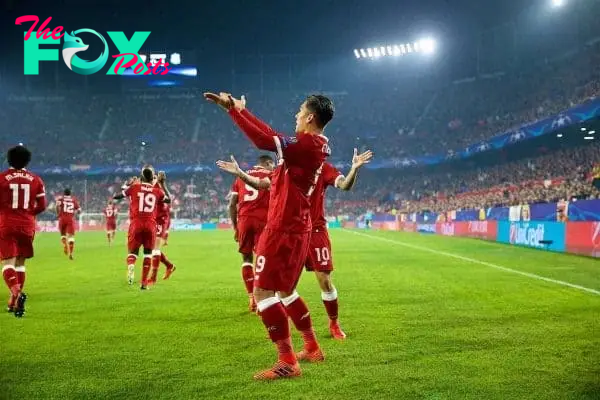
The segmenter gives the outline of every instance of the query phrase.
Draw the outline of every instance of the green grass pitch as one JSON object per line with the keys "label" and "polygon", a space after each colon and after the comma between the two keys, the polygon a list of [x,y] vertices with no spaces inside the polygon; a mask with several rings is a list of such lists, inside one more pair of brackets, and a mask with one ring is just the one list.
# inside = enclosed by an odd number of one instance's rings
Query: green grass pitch
{"label": "green grass pitch", "polygon": [[[310,306],[315,327],[328,360],[320,365],[303,365],[303,378],[268,383],[252,381],[252,374],[274,362],[275,352],[259,319],[247,312],[247,301],[240,275],[240,259],[229,231],[173,233],[165,253],[179,266],[172,279],[144,292],[126,284],[124,233],[119,233],[117,244],[109,249],[102,233],[79,233],[73,263],[63,256],[58,234],[40,234],[36,240],[37,257],[28,265],[26,288],[29,297],[26,316],[20,320],[7,313],[0,318],[0,399],[266,399],[600,399],[600,295],[453,257],[449,253],[600,291],[600,261],[506,246],[474,240],[391,232],[368,232],[366,236],[342,230],[332,232],[336,270],[334,278],[340,297],[340,320],[349,337],[343,344],[328,338],[327,320],[314,277],[305,272],[298,290]],[[293,331],[296,348],[300,348],[299,336]],[[422,247],[404,247],[396,242]]]}

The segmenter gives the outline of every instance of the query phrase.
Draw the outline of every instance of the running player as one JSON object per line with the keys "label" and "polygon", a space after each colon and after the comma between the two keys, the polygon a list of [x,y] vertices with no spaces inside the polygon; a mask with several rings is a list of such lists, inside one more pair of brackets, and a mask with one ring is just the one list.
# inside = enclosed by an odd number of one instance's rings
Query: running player
{"label": "running player", "polygon": [[81,210],[78,200],[73,195],[72,197],[71,189],[65,188],[62,196],[58,197],[56,204],[56,212],[58,216],[59,224],[59,231],[61,235],[61,239],[63,246],[64,254],[68,256],[70,260],[73,260],[73,255],[75,244],[75,217]]}
{"label": "running player", "polygon": [[[157,207],[156,224],[156,234],[157,238],[155,243],[155,247],[152,253],[152,268],[151,275],[148,281],[148,285],[154,285],[157,280],[157,276],[160,263],[165,264],[166,270],[162,280],[168,280],[176,268],[167,258],[161,248],[161,247],[165,246],[168,229],[168,224],[170,224],[170,203],[163,203]],[[160,170],[156,178],[155,186],[161,188],[166,185],[166,173]]]}
{"label": "running player", "polygon": [[107,205],[104,210],[106,229],[107,239],[110,247],[112,241],[114,241],[117,227],[118,210],[112,199],[109,199]]}

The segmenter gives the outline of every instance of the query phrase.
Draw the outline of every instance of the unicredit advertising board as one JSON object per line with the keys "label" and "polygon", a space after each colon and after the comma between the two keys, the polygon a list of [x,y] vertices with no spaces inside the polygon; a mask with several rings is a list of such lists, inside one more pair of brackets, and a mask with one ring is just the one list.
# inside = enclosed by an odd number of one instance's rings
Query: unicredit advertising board
{"label": "unicredit advertising board", "polygon": [[498,224],[498,241],[504,243],[541,249],[545,249],[560,252],[564,252],[566,249],[565,237],[566,231],[566,224],[558,222],[541,222],[537,221],[525,222],[514,222],[500,221]]}

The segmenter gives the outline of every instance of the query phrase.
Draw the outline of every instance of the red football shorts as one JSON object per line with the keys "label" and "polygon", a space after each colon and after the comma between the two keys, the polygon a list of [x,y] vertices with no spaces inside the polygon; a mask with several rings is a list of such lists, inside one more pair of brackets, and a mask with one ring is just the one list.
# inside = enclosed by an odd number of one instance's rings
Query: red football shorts
{"label": "red football shorts", "polygon": [[307,255],[310,238],[310,232],[302,233],[291,233],[275,231],[266,227],[260,237],[257,247],[257,256],[255,268],[255,273],[254,286],[261,289],[291,293],[295,288],[299,280]]}
{"label": "red football shorts", "polygon": [[311,237],[308,256],[306,262],[306,271],[317,271],[322,272],[333,271],[333,264],[332,259],[331,244],[327,229],[320,229],[311,233]]}
{"label": "red football shorts", "polygon": [[64,219],[66,220],[59,219],[59,231],[62,236],[71,235],[71,236],[75,234],[75,224],[73,219]]}
{"label": "red football shorts", "polygon": [[164,220],[166,221],[158,221],[156,227],[156,236],[157,238],[166,239],[168,228],[169,221]]}
{"label": "red football shorts", "polygon": [[240,217],[238,220],[237,230],[238,228],[238,235],[239,253],[244,254],[252,254],[257,246],[261,235],[265,227],[266,221],[260,218],[248,217]]}
{"label": "red football shorts", "polygon": [[106,230],[109,231],[116,231],[117,226],[116,225],[116,220],[107,220],[106,223]]}
{"label": "red football shorts", "polygon": [[0,228],[0,259],[4,260],[15,257],[26,258],[32,258],[34,254],[33,247],[34,233],[30,232],[26,232],[22,229],[18,229],[5,227],[6,228]]}
{"label": "red football shorts", "polygon": [[157,225],[155,221],[151,220],[144,221],[144,220],[131,222],[128,232],[128,249],[131,254],[137,254],[140,247],[141,247],[147,250],[153,250],[155,246]]}

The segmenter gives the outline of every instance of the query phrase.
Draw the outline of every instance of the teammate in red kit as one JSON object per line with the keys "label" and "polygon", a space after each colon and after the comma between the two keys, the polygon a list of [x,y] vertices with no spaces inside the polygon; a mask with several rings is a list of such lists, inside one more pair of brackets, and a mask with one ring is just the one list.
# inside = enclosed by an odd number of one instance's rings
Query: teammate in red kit
{"label": "teammate in red kit", "polygon": [[106,227],[106,231],[108,243],[110,246],[112,241],[114,241],[116,229],[117,229],[117,222],[118,210],[116,206],[112,200],[108,200],[107,206],[105,207],[104,212]]}
{"label": "teammate in red kit", "polygon": [[61,239],[63,246],[65,255],[68,255],[70,260],[73,260],[73,255],[75,243],[75,217],[81,210],[80,206],[76,198],[71,193],[71,189],[67,188],[63,191],[63,195],[58,198],[56,202],[56,212],[58,216],[59,224],[59,231],[61,235]]}
{"label": "teammate in red kit", "polygon": [[[339,340],[345,339],[346,335],[338,324],[338,298],[337,291],[332,282],[331,275],[333,271],[331,244],[327,229],[327,222],[325,216],[324,199],[326,190],[330,185],[346,192],[354,186],[359,169],[365,164],[369,163],[373,155],[371,151],[367,151],[359,155],[355,148],[352,163],[352,167],[346,177],[330,163],[324,163],[321,173],[310,199],[312,228],[309,253],[306,262],[306,270],[314,271],[321,290],[322,299],[329,318],[329,329],[333,338]],[[218,161],[217,165],[223,170],[235,175],[249,186],[258,189],[268,188],[270,184],[269,178],[259,178],[250,176],[242,171],[233,157],[231,162]]]}
{"label": "teammate in red kit", "polygon": [[113,199],[118,200],[125,198],[129,198],[129,210],[130,224],[128,234],[128,246],[129,254],[127,258],[128,274],[128,283],[133,285],[134,275],[135,263],[138,256],[140,247],[143,247],[144,256],[141,289],[146,291],[148,284],[148,276],[150,272],[152,252],[155,246],[156,236],[156,208],[165,203],[171,202],[164,180],[160,187],[154,186],[154,169],[150,166],[146,166],[142,169],[141,180],[134,179],[128,185],[124,186],[122,193],[115,195]]}
{"label": "teammate in red kit", "polygon": [[[253,293],[254,284],[253,253],[267,221],[269,201],[269,192],[256,189],[238,178],[233,183],[230,194],[229,213],[234,229],[234,237],[239,246],[239,252],[242,256],[242,276],[249,299],[249,311],[256,312],[256,303]],[[258,164],[246,172],[250,176],[261,179],[270,177],[274,166],[274,159],[270,156],[264,155],[259,158]]]}
{"label": "teammate in red kit", "polygon": [[[152,252],[152,268],[150,277],[148,280],[148,285],[154,285],[157,280],[157,276],[160,263],[164,263],[166,270],[162,280],[168,280],[176,268],[168,259],[160,248],[165,245],[168,229],[170,222],[170,202],[158,205],[156,213],[156,234],[157,238],[155,243],[155,247]],[[155,186],[162,188],[166,179],[166,173],[160,170],[156,178]]]}
{"label": "teammate in red kit", "polygon": [[25,170],[31,159],[31,152],[21,145],[10,149],[7,154],[7,160],[10,168],[0,174],[0,257],[3,266],[2,271],[3,278],[10,291],[10,298],[8,304],[8,312],[12,312],[17,317],[22,317],[25,311],[25,304],[27,297],[23,291],[26,273],[25,260],[34,257],[33,242],[36,229],[35,217],[46,209],[46,204],[44,184],[39,177]]}
{"label": "teammate in red kit", "polygon": [[[333,104],[326,96],[311,95],[302,104],[296,116],[296,135],[292,137],[283,136],[245,109],[245,101],[236,99],[225,93],[218,94],[206,93],[204,97],[226,109],[233,120],[256,146],[261,149],[276,152],[278,156],[278,165],[273,174],[271,182],[271,192],[267,223],[258,243],[255,269],[254,294],[260,316],[272,341],[276,344],[279,354],[277,363],[270,369],[257,373],[254,378],[262,380],[301,376],[301,370],[297,360],[315,362],[322,361],[324,357],[315,336],[308,308],[295,289],[308,254],[311,227],[310,205],[309,200],[319,176],[323,163],[330,154],[328,140],[323,134],[323,130],[334,114]],[[288,315],[302,335],[305,348],[296,355],[293,350],[288,321]]]}

